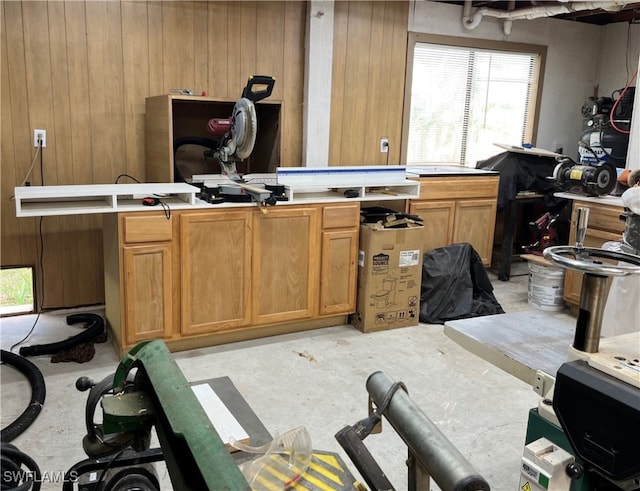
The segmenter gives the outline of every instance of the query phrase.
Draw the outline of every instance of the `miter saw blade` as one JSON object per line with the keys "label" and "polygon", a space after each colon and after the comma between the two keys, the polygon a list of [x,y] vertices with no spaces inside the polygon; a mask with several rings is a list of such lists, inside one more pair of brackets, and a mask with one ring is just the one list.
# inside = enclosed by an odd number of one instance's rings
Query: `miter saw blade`
{"label": "miter saw blade", "polygon": [[236,145],[235,154],[239,160],[243,160],[248,157],[251,153],[255,144],[257,129],[257,120],[254,103],[246,98],[241,98],[236,102],[233,112],[233,122],[231,130],[232,138]]}

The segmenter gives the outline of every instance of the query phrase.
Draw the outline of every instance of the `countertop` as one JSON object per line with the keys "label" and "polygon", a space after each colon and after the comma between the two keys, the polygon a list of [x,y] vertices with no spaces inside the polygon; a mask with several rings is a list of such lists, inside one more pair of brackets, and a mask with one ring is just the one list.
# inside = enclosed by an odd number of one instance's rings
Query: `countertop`
{"label": "countertop", "polygon": [[558,368],[565,361],[575,333],[575,321],[567,314],[553,313],[535,310],[517,312],[444,322],[444,333],[466,349],[526,383],[534,385],[537,371],[539,370],[554,377]]}
{"label": "countertop", "polygon": [[455,165],[425,165],[423,166],[409,165],[406,170],[408,176],[431,177],[438,177],[447,176],[445,177],[458,176],[499,175],[498,171],[479,169]]}
{"label": "countertop", "polygon": [[591,203],[613,206],[618,206],[622,208],[624,207],[624,205],[621,197],[611,196],[612,195],[596,196],[595,197],[565,192],[554,193],[554,196],[566,199],[569,199],[577,201],[583,201]]}

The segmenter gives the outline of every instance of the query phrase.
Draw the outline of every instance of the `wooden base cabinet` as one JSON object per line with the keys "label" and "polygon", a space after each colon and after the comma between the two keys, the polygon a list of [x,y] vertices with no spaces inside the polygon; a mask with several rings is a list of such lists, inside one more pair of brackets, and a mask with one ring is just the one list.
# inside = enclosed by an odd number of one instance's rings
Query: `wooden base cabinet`
{"label": "wooden base cabinet", "polygon": [[163,213],[145,212],[105,215],[104,233],[106,300],[107,320],[121,354],[142,340],[160,338],[173,350],[185,349],[345,323],[347,315],[355,311],[359,214],[359,203],[298,206],[288,205],[268,208],[265,213],[256,207],[243,207],[173,211],[168,221]]}
{"label": "wooden base cabinet", "polygon": [[179,216],[180,226],[180,251],[181,289],[177,293],[181,299],[181,334],[188,335],[214,332],[248,325],[251,319],[250,302],[251,285],[252,215],[248,210],[227,212],[214,212],[184,213]]}
{"label": "wooden base cabinet", "polygon": [[173,218],[167,219],[163,213],[147,214],[108,214],[104,216],[105,284],[106,315],[114,330],[117,344],[131,346],[148,339],[167,339],[171,336],[174,322],[173,279],[174,254],[172,241],[173,235]]}
{"label": "wooden base cabinet", "polygon": [[[589,216],[584,243],[585,247],[601,248],[604,243],[610,241],[620,241],[626,224],[619,218],[625,209],[621,206],[604,205],[586,201],[574,200],[572,210],[569,240],[569,245],[574,245],[576,238],[577,208],[589,208]],[[573,310],[579,306],[581,293],[583,273],[566,268],[563,297]],[[609,277],[607,291],[613,278]]]}
{"label": "wooden base cabinet", "polygon": [[423,218],[425,228],[425,240],[423,252],[455,243],[469,242],[479,254],[485,267],[491,266],[497,202],[499,175],[489,176],[438,177],[420,178],[420,198],[408,201],[407,211]]}
{"label": "wooden base cabinet", "polygon": [[359,230],[359,205],[354,204],[325,206],[322,210],[321,257],[320,278],[320,292],[319,315],[329,315],[355,311],[357,267],[358,234]]}
{"label": "wooden base cabinet", "polygon": [[317,301],[314,295],[317,291],[319,254],[317,235],[317,209],[308,207],[291,207],[269,208],[266,214],[254,213],[253,256],[253,274],[254,280],[252,291],[253,321],[258,324],[265,324],[299,319],[310,318],[315,314]]}

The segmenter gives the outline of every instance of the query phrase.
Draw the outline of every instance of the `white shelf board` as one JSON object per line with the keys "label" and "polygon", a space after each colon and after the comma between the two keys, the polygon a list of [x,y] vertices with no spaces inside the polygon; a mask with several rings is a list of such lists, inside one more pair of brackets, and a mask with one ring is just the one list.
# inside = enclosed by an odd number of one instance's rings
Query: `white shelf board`
{"label": "white shelf board", "polygon": [[344,185],[331,187],[323,186],[296,186],[285,185],[285,194],[289,200],[295,202],[306,199],[313,198],[336,198],[345,199],[344,193],[348,190],[357,191],[358,197],[352,199],[365,200],[381,200],[404,199],[410,199],[419,197],[420,191],[420,185],[419,181],[405,180],[402,183],[369,185],[365,184]]}
{"label": "white shelf board", "polygon": [[41,186],[16,187],[14,193],[16,205],[16,216],[21,217],[46,216],[103,213],[126,211],[131,208],[140,209],[142,198],[150,196],[159,198],[168,204],[196,204],[195,196],[199,189],[186,183],[141,183],[139,184],[116,184]]}
{"label": "white shelf board", "polygon": [[332,167],[278,167],[276,171],[277,183],[290,186],[310,186],[342,187],[367,186],[401,184],[405,182],[407,174],[406,166],[336,166]]}

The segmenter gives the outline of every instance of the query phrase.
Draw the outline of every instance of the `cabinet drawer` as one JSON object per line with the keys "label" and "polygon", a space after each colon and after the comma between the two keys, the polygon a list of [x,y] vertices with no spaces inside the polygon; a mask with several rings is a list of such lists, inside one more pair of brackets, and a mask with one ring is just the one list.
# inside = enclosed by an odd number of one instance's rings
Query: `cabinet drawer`
{"label": "cabinet drawer", "polygon": [[170,241],[172,237],[172,220],[163,215],[151,216],[142,212],[139,216],[127,216],[123,218],[123,232],[124,242],[128,244],[132,243],[149,242]]}
{"label": "cabinet drawer", "polygon": [[465,177],[427,178],[420,179],[420,199],[447,199],[470,198],[490,198],[497,197],[498,192],[499,176],[481,177],[463,176]]}
{"label": "cabinet drawer", "polygon": [[360,209],[358,204],[348,204],[350,205],[330,206],[326,206],[323,208],[322,221],[322,229],[348,228],[359,227],[360,217]]}
{"label": "cabinet drawer", "polygon": [[577,208],[589,208],[588,227],[589,230],[598,230],[610,232],[621,235],[625,228],[625,222],[620,220],[620,216],[624,209],[620,207],[602,205],[583,202],[575,201],[573,207],[573,213],[571,227],[575,230],[576,222]]}

